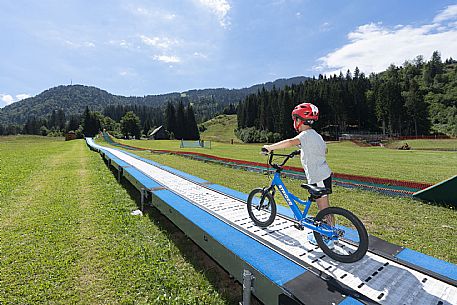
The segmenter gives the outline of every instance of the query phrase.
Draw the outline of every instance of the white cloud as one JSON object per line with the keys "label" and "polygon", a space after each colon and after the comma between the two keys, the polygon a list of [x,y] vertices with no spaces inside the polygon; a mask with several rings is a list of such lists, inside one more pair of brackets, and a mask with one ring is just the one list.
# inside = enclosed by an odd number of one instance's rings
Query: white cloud
{"label": "white cloud", "polygon": [[127,49],[132,48],[132,43],[127,41],[123,39],[119,40],[109,40],[108,44],[109,43],[111,45],[116,46]]}
{"label": "white cloud", "polygon": [[31,95],[27,94],[20,94],[16,95],[16,101],[20,101],[20,100],[31,97]]}
{"label": "white cloud", "polygon": [[433,21],[436,22],[442,22],[446,20],[455,19],[457,18],[457,5],[450,5],[435,17]]}
{"label": "white cloud", "polygon": [[225,0],[198,0],[199,3],[210,10],[217,17],[219,21],[219,23],[223,28],[227,28],[230,26],[230,22],[228,16],[228,14],[231,8],[230,4]]}
{"label": "white cloud", "polygon": [[12,95],[8,94],[0,94],[0,108],[11,104],[15,102],[19,101],[23,99],[31,97],[31,95],[27,94],[19,94],[14,97]]}
{"label": "white cloud", "polygon": [[140,35],[140,37],[143,43],[149,46],[155,47],[161,49],[168,49],[173,46],[179,45],[179,41],[175,39],[170,39],[166,37],[149,37],[144,35]]}
{"label": "white cloud", "polygon": [[[405,60],[410,60],[415,58],[419,55],[429,58],[436,49],[441,53],[442,58],[457,57],[457,23],[442,24],[438,23],[428,24],[416,27],[409,25],[398,25],[394,27],[385,26],[381,23],[371,23],[360,26],[355,30],[348,34],[349,43],[334,51],[320,58],[315,70],[321,73],[331,74],[335,73],[339,75],[339,71],[353,70],[357,66],[363,73],[379,72],[384,70],[391,64],[399,65],[403,64]],[[448,8],[434,18],[434,20],[449,20],[454,11]]]}
{"label": "white cloud", "polygon": [[193,55],[194,57],[204,59],[208,59],[208,55],[205,54],[200,52],[194,52]]}
{"label": "white cloud", "polygon": [[177,63],[181,62],[180,58],[175,56],[163,55],[155,55],[154,54],[153,59],[159,61],[166,63]]}
{"label": "white cloud", "polygon": [[331,30],[331,24],[329,22],[325,22],[321,24],[319,28],[320,31],[322,32],[326,32]]}
{"label": "white cloud", "polygon": [[134,69],[130,68],[122,68],[118,69],[118,74],[123,77],[134,77],[138,75]]}
{"label": "white cloud", "polygon": [[0,94],[0,98],[4,104],[8,105],[14,102],[14,98],[10,95],[6,94]]}
{"label": "white cloud", "polygon": [[95,46],[96,45],[92,42],[88,41],[80,42],[76,42],[68,40],[65,40],[64,42],[68,47],[75,48],[94,48]]}
{"label": "white cloud", "polygon": [[176,14],[156,8],[152,9],[143,7],[138,7],[130,6],[129,9],[133,14],[149,18],[158,19],[160,19],[166,21],[171,21],[175,19],[177,17]]}

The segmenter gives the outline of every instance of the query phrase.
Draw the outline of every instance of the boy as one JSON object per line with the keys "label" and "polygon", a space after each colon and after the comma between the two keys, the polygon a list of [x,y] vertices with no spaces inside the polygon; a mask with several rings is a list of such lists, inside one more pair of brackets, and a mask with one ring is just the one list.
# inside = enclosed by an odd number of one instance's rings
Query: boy
{"label": "boy", "polygon": [[[320,187],[324,187],[328,189],[330,194],[332,188],[331,181],[331,171],[326,161],[326,154],[327,150],[326,145],[321,136],[312,128],[312,124],[318,120],[319,112],[318,108],[314,105],[310,103],[303,103],[296,106],[292,112],[292,116],[295,130],[299,133],[295,138],[288,139],[269,145],[262,146],[269,151],[287,148],[295,146],[300,146],[301,150],[301,161],[308,183]],[[328,194],[316,199],[319,210],[329,207],[329,201]],[[308,238],[312,244],[316,244],[312,231]],[[326,220],[333,223],[335,219],[331,218]]]}

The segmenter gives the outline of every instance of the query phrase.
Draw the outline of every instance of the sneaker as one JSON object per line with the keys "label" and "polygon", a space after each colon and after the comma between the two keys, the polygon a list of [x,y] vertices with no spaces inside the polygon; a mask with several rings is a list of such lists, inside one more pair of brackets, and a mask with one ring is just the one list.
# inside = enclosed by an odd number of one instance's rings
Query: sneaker
{"label": "sneaker", "polygon": [[[313,233],[314,232],[310,232],[307,237],[308,241],[313,245],[318,245]],[[333,240],[329,239],[328,239],[324,237],[323,240],[325,244],[326,244],[329,249],[333,249],[334,248],[334,244]]]}

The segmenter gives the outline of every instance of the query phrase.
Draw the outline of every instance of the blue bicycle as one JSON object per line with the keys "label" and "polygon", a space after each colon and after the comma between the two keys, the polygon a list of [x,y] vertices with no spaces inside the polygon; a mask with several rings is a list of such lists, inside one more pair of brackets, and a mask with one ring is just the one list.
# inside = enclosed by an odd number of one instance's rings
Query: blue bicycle
{"label": "blue bicycle", "polygon": [[[293,212],[296,223],[295,226],[302,231],[305,227],[312,230],[318,246],[331,258],[340,262],[349,263],[355,262],[363,258],[368,249],[368,235],[364,225],[353,213],[345,209],[337,207],[330,207],[319,211],[315,217],[308,216],[309,209],[313,201],[322,196],[330,193],[329,189],[317,187],[309,184],[300,185],[310,193],[308,200],[304,201],[299,198],[288,191],[281,179],[281,172],[286,162],[291,158],[300,154],[300,150],[295,151],[287,155],[270,153],[262,149],[263,154],[269,154],[268,164],[276,170],[270,186],[262,188],[255,188],[249,195],[247,202],[247,208],[250,217],[257,226],[266,227],[272,224],[277,214],[277,210],[274,196],[277,188]],[[272,163],[274,155],[285,158],[281,164]],[[302,213],[297,203],[304,206],[304,210]]]}

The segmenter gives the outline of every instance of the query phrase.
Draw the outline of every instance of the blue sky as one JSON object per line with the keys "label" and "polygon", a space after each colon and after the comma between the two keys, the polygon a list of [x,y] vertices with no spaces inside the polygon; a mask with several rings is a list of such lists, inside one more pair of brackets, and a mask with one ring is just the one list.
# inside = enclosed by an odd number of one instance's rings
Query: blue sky
{"label": "blue sky", "polygon": [[81,84],[99,87],[115,94],[138,96],[216,87],[240,88],[277,79],[301,75],[308,76],[352,70],[357,66],[367,74],[384,70],[391,63],[399,65],[422,54],[428,60],[434,50],[439,50],[444,58],[457,58],[457,1],[361,1],[272,0],[268,1],[236,0],[113,0],[109,1],[67,0],[1,0],[0,5],[0,107],[37,94],[51,87],[64,84]]}

